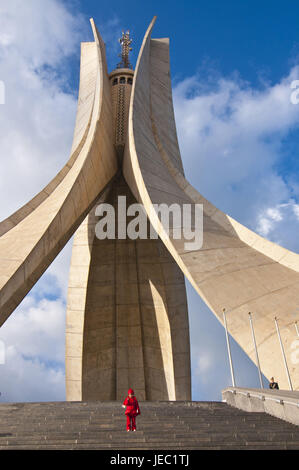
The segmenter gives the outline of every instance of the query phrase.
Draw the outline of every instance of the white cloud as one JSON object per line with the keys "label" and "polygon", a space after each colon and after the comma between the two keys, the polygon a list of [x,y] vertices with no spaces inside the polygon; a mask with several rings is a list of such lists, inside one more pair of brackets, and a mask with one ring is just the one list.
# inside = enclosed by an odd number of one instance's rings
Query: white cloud
{"label": "white cloud", "polygon": [[299,250],[299,242],[298,238],[299,228],[299,215],[298,204],[291,198],[288,203],[281,204],[262,210],[258,213],[256,231],[261,235],[293,251],[298,252]]}
{"label": "white cloud", "polygon": [[259,213],[258,218],[258,223],[256,229],[258,233],[265,237],[267,237],[271,231],[273,231],[277,225],[277,222],[281,222],[283,219],[283,209],[289,206],[291,204],[281,204],[276,207],[272,208],[268,208],[262,212]]}
{"label": "white cloud", "polygon": [[84,35],[85,25],[79,15],[71,15],[59,0],[29,0],[25,2],[21,0],[15,0],[11,2],[2,2],[0,9],[0,80],[4,81],[6,92],[5,105],[0,106],[0,127],[1,131],[0,148],[0,195],[7,195],[0,200],[0,219],[5,218],[35,195],[57,172],[67,161],[71,146],[76,109],[76,97],[68,90],[66,62],[75,53],[79,58],[80,48],[80,41],[85,39]]}
{"label": "white cloud", "polygon": [[41,362],[37,358],[25,359],[12,345],[6,349],[6,364],[0,366],[1,376],[1,401],[6,402],[47,401],[60,401],[65,399],[65,388],[64,369],[52,367]]}
{"label": "white cloud", "polygon": [[298,220],[299,220],[299,204],[295,204],[294,203],[293,208],[294,213]]}
{"label": "white cloud", "polygon": [[79,13],[73,14],[65,7],[64,2],[57,0],[25,0],[14,0],[10,2],[1,2],[0,9],[0,42],[2,59],[7,60],[11,54],[18,55],[25,68],[30,67],[35,68],[42,67],[46,64],[49,66],[55,66],[60,65],[65,58],[79,49],[82,38],[82,31],[83,19]]}
{"label": "white cloud", "polygon": [[196,188],[219,208],[249,227],[274,241],[278,240],[288,248],[299,252],[298,222],[290,208],[298,203],[294,199],[296,175],[288,175],[288,181],[277,171],[277,165],[287,158],[283,153],[283,144],[290,131],[299,128],[299,107],[290,102],[290,84],[299,74],[299,66],[294,66],[288,76],[281,79],[279,83],[256,89],[236,78],[221,78],[211,76],[204,80],[199,77],[189,77],[174,88],[174,98],[176,118],[180,145],[187,177]]}
{"label": "white cloud", "polygon": [[5,343],[7,347],[12,346],[25,356],[35,356],[44,361],[60,361],[64,354],[65,309],[65,304],[61,299],[53,300],[48,300],[44,298],[40,300],[35,300],[33,296],[27,296],[19,307],[15,311],[1,328],[1,340]]}
{"label": "white cloud", "polygon": [[[274,208],[268,208],[266,212],[269,217],[270,218],[275,221],[279,222],[279,221],[283,220],[282,212],[280,211],[278,207]],[[285,207],[285,205],[280,205],[283,206]]]}
{"label": "white cloud", "polygon": [[205,351],[201,351],[201,353],[197,360],[197,373],[198,375],[203,377],[207,376],[213,365],[213,359],[209,350]]}
{"label": "white cloud", "polygon": [[27,297],[1,328],[0,339],[5,345],[5,363],[0,365],[1,381],[1,401],[26,401],[63,400],[65,393],[64,364],[65,340],[65,303],[60,299],[50,301],[46,299],[36,301],[32,295]]}
{"label": "white cloud", "polygon": [[260,216],[259,219],[257,227],[257,232],[261,235],[265,237],[266,237],[273,228],[273,223],[268,219],[264,217]]}
{"label": "white cloud", "polygon": [[[5,83],[7,104],[0,106],[0,168],[0,219],[5,218],[35,195],[57,172],[67,162],[71,145],[77,104],[76,97],[68,85],[69,71],[66,65],[74,53],[77,59],[80,54],[80,42],[90,38],[89,22],[84,22],[78,13],[73,14],[58,0],[15,0],[11,2],[2,2],[0,6],[0,79]],[[65,399],[64,372],[65,306],[71,247],[71,241],[53,263],[35,287],[2,327],[0,331],[0,340],[5,342],[6,363],[0,366],[2,401],[13,401]],[[79,80],[79,68],[77,74]]]}

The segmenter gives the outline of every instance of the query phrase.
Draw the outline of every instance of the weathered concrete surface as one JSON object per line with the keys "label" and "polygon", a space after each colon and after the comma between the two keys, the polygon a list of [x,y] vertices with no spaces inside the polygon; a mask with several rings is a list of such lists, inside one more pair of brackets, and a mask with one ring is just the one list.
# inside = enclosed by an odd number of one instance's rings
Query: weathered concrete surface
{"label": "weathered concrete surface", "polygon": [[[274,316],[278,314],[281,331],[294,388],[299,390],[299,369],[293,359],[295,335],[294,321],[299,287],[299,256],[259,236],[216,208],[191,186],[185,179],[176,133],[170,77],[168,39],[151,39],[153,20],[145,36],[138,59],[130,100],[128,127],[121,136],[117,122],[127,123],[128,101],[115,92],[124,112],[119,121],[115,120],[103,41],[92,22],[95,42],[82,45],[80,90],[76,126],[70,160],[50,184],[25,206],[0,224],[0,326],[4,322],[60,251],[81,223],[74,245],[68,302],[66,375],[69,397],[98,397],[98,391],[118,397],[132,380],[138,384],[137,390],[148,399],[188,397],[190,386],[186,306],[174,315],[176,304],[183,306],[186,294],[175,262],[221,322],[223,306],[227,311],[227,321],[230,332],[251,359],[255,360],[247,312],[252,311],[262,370],[267,377],[274,376],[284,389],[287,385],[274,325]],[[152,244],[150,240],[136,242],[98,243],[94,236],[95,219],[90,211],[98,200],[107,201],[117,186],[108,185],[120,170],[115,143],[116,134],[120,137],[120,148],[126,140],[122,170],[126,182],[136,201],[143,203],[149,220],[161,239]],[[193,216],[196,202],[203,204],[204,214],[203,246],[196,250],[186,249],[184,235],[180,240],[174,239],[172,226],[169,234],[153,209],[153,204],[191,204]],[[131,339],[133,332],[138,346],[135,351]],[[161,280],[160,276],[167,264],[170,268]],[[181,286],[171,287],[168,277]],[[160,240],[168,250],[167,255]],[[104,333],[101,342],[98,335]]]}
{"label": "weathered concrete surface", "polygon": [[[161,241],[148,239],[140,240],[119,239],[111,240],[99,240],[95,235],[95,227],[98,220],[94,208],[77,231],[74,241],[69,282],[66,336],[66,389],[68,401],[91,400],[121,400],[127,393],[128,388],[133,386],[136,394],[141,400],[191,400],[190,347],[188,313],[184,277],[181,271]],[[126,196],[127,206],[136,202],[123,178],[119,177],[102,196],[96,205],[103,201],[110,204],[118,211],[118,195]],[[128,217],[128,224],[133,217]]]}
{"label": "weathered concrete surface", "polygon": [[[228,328],[234,338],[254,362],[255,358],[249,323],[248,312],[252,312],[262,371],[268,377],[275,376],[283,388],[288,388],[286,380],[273,317],[278,316],[283,340],[294,388],[299,390],[299,369],[292,359],[293,349],[296,333],[294,325],[295,313],[298,307],[299,279],[299,256],[259,236],[216,208],[191,186],[184,177],[181,166],[174,119],[169,68],[168,39],[150,39],[155,18],[148,29],[142,45],[137,63],[130,105],[128,137],[125,153],[123,168],[125,178],[138,201],[142,202],[153,226],[184,273],[202,298],[222,323],[222,309],[226,307]],[[200,250],[191,251],[185,249],[185,243],[189,241],[184,238],[177,240],[172,236],[172,229],[168,234],[165,226],[152,209],[153,204],[176,203],[182,208],[184,204],[191,204],[193,208],[196,203],[203,204],[204,215],[203,224],[203,244]]]}
{"label": "weathered concrete surface", "polygon": [[81,81],[76,126],[71,158],[67,165],[47,187],[30,203],[4,222],[0,228],[3,234],[0,239],[0,324],[1,326],[61,250],[88,213],[101,192],[117,173],[117,161],[113,141],[112,107],[104,44],[92,22],[95,39],[95,43],[82,46]]}
{"label": "weathered concrete surface", "polygon": [[294,391],[282,390],[258,389],[251,389],[235,387],[228,387],[222,391],[223,400],[230,405],[248,412],[265,412],[269,414],[292,423],[299,426],[299,392]]}

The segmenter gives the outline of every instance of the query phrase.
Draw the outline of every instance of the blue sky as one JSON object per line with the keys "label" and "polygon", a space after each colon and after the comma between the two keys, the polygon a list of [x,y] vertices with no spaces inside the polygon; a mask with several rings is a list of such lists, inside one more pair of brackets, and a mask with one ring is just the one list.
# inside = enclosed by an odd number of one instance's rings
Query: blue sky
{"label": "blue sky", "polygon": [[232,0],[224,1],[180,1],[174,2],[169,0],[144,2],[138,1],[124,2],[104,0],[100,2],[95,1],[77,2],[80,9],[86,17],[93,16],[99,25],[113,20],[118,21],[121,27],[129,27],[135,40],[134,59],[136,59],[146,26],[154,15],[159,16],[155,28],[155,36],[160,37],[171,37],[171,60],[173,79],[180,79],[195,74],[199,67],[206,62],[214,66],[219,74],[229,75],[236,69],[243,79],[257,86],[261,76],[273,83],[288,73],[290,62],[294,60],[299,51],[298,40],[298,23],[299,5],[294,2],[288,2],[288,8],[283,1],[273,1],[265,0],[261,2],[254,0],[249,2]]}
{"label": "blue sky", "polygon": [[[66,162],[71,147],[78,87],[80,42],[93,40],[88,18],[93,17],[106,43],[109,69],[113,69],[118,61],[119,46],[117,41],[123,29],[130,29],[134,41],[131,61],[134,65],[146,29],[153,16],[158,16],[152,37],[170,37],[171,70],[176,121],[182,157],[187,177],[196,188],[219,208],[260,234],[298,253],[299,205],[298,163],[299,105],[290,104],[291,82],[299,78],[299,34],[298,23],[299,5],[294,2],[272,1],[174,1],[129,2],[113,1],[12,0],[0,8],[0,79],[6,84],[6,104],[0,106],[0,219],[5,218],[39,191]],[[6,345],[6,363],[0,364],[2,401],[40,401],[64,399],[64,338],[66,293],[71,247],[70,242],[57,259],[1,329],[0,338]],[[230,384],[224,331],[219,323],[187,282],[191,337],[193,400],[212,400],[221,398],[220,390]],[[233,340],[232,345],[237,384],[241,386],[258,386],[257,370]]]}

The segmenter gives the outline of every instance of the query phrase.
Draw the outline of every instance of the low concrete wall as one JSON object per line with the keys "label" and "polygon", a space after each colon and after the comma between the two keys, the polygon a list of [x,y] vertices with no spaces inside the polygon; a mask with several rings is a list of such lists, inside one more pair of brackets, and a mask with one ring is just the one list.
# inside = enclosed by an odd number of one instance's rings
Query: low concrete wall
{"label": "low concrete wall", "polygon": [[297,425],[299,425],[299,392],[295,391],[256,389],[233,387],[228,387],[222,391],[223,401],[230,405],[249,412],[265,412],[272,415]]}

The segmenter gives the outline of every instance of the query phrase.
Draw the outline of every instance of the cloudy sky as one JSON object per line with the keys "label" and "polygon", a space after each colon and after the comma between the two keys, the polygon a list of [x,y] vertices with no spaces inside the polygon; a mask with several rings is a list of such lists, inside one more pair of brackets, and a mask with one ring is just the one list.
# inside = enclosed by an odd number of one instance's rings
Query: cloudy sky
{"label": "cloudy sky", "polygon": [[[299,166],[299,106],[290,102],[292,80],[299,80],[299,31],[297,22],[299,6],[281,1],[247,2],[213,0],[208,3],[203,1],[124,2],[116,1],[9,0],[0,2],[0,79],[5,88],[5,104],[0,104],[0,221],[22,205],[44,186],[66,162],[71,145],[75,118],[79,71],[80,42],[92,40],[88,17],[94,18],[106,43],[110,70],[118,63],[118,37],[123,29],[130,29],[134,40],[132,59],[134,64],[145,31],[153,15],[159,16],[152,37],[171,37],[171,65],[176,119],[182,157],[187,177],[200,192],[222,210],[267,238],[299,253],[299,185],[297,177]],[[64,370],[64,343],[66,296],[71,247],[71,241],[0,330],[0,340],[5,347],[5,361],[0,353],[0,388],[2,401],[44,401],[65,399]],[[220,390],[230,384],[224,330],[187,282],[191,336],[193,400],[220,400]],[[237,383],[241,386],[258,386],[257,371],[233,340],[232,347]]]}

